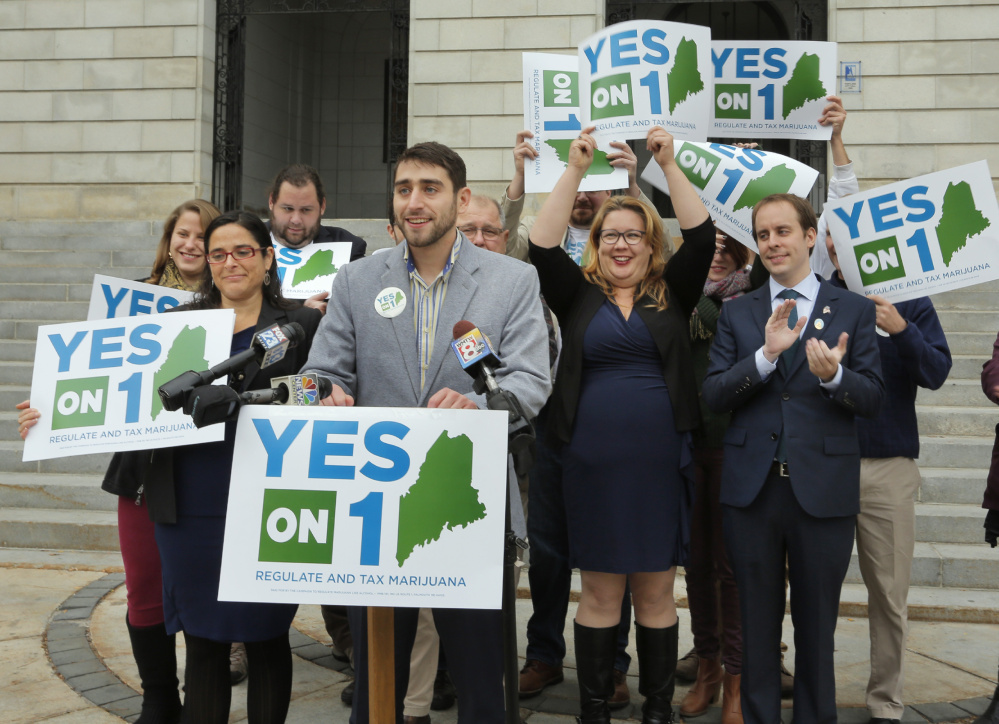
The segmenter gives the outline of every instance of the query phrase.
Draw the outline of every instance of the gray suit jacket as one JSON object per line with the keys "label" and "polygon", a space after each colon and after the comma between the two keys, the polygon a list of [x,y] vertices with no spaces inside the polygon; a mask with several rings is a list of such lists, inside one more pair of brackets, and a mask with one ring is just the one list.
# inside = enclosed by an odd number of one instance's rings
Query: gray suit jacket
{"label": "gray suit jacket", "polygon": [[[503,364],[495,371],[498,384],[518,397],[528,417],[536,416],[551,391],[548,357],[548,334],[542,311],[538,278],[533,267],[515,259],[476,247],[464,237],[458,258],[452,269],[435,336],[433,352],[426,374],[426,387],[421,391],[414,314],[403,244],[383,254],[364,258],[343,267],[334,280],[328,310],[315,337],[308,361],[302,370],[326,376],[355,398],[355,404],[363,406],[424,407],[432,394],[446,387],[466,395],[485,409],[485,397],[472,392],[473,379],[461,367],[450,345],[454,323],[467,319],[488,337]],[[406,308],[397,317],[385,318],[376,311],[375,300],[384,289],[397,286],[406,296]]]}

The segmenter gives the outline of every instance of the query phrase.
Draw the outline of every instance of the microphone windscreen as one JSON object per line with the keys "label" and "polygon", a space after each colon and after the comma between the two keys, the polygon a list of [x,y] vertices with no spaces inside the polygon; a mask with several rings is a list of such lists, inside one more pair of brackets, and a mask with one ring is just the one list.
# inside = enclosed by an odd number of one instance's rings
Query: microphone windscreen
{"label": "microphone windscreen", "polygon": [[318,376],[318,400],[322,400],[330,396],[332,392],[332,381],[328,378],[322,376]]}
{"label": "microphone windscreen", "polygon": [[185,406],[185,413],[190,414],[196,427],[200,428],[204,426],[226,421],[239,409],[239,394],[227,385],[205,385],[194,390],[189,398],[189,409]]}
{"label": "microphone windscreen", "polygon": [[454,325],[453,330],[453,339],[457,340],[469,334],[472,330],[476,329],[475,325],[466,320],[461,320]]}
{"label": "microphone windscreen", "polygon": [[306,332],[300,323],[296,322],[290,322],[289,324],[282,326],[282,330],[292,346],[302,343],[306,340]]}

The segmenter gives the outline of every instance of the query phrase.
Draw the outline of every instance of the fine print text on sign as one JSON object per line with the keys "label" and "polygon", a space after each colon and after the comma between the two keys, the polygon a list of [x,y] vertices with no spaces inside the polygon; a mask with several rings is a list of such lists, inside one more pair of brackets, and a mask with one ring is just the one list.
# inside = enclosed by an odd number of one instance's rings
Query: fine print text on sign
{"label": "fine print text on sign", "polygon": [[310,244],[301,249],[276,246],[275,251],[277,259],[278,271],[282,284],[282,293],[286,298],[297,299],[306,299],[322,292],[329,292],[332,287],[332,282],[338,270],[350,260],[351,243],[347,242],[337,242],[325,244]]}
{"label": "fine print text on sign", "polygon": [[596,136],[612,136],[618,139],[644,139],[653,126],[662,126],[678,139],[705,140],[710,133],[711,103],[711,77],[710,29],[702,26],[658,21],[631,21],[610,26],[589,37],[579,45],[578,59],[580,75],[582,120],[584,126],[596,125]]}
{"label": "fine print text on sign", "polygon": [[501,600],[504,516],[507,486],[507,415],[501,412],[382,408],[247,406],[240,411],[230,489],[219,600],[422,607],[500,608]]}
{"label": "fine print text on sign", "polygon": [[828,140],[831,136],[832,127],[817,124],[827,97],[835,92],[837,52],[837,43],[794,41],[775,42],[737,41],[712,41],[712,50],[714,115],[711,136],[760,139],[765,138],[787,138]]}
{"label": "fine print text on sign", "polygon": [[[525,189],[527,193],[549,193],[566,168],[570,143],[576,139],[582,128],[581,121],[578,62],[577,57],[538,53],[523,53],[525,127],[533,132],[532,144],[538,156],[525,162]],[[616,151],[609,143],[625,136],[597,137],[598,147],[594,155],[594,159],[578,189],[582,191],[611,190],[628,187],[627,169],[611,167],[606,155]]]}
{"label": "fine print text on sign", "polygon": [[849,289],[858,293],[878,295],[895,302],[974,285],[999,278],[999,210],[987,162],[978,162],[914,178],[836,200],[826,205],[826,216],[842,273]]}
{"label": "fine print text on sign", "polygon": [[225,429],[220,425],[197,429],[183,412],[164,410],[157,391],[160,385],[189,370],[203,370],[228,359],[235,316],[232,310],[205,310],[43,326],[38,331],[30,401],[42,414],[25,441],[23,460],[27,461],[86,454],[166,447],[221,440]]}
{"label": "fine print text on sign", "polygon": [[[715,225],[754,251],[758,249],[752,236],[751,211],[758,201],[773,193],[791,193],[803,197],[807,196],[818,175],[817,171],[802,163],[779,154],[767,153],[757,149],[744,149],[722,144],[707,144],[686,141],[675,145],[675,156],[678,165],[691,182],[707,208]],[[653,158],[642,173],[642,178],[664,192],[669,193],[665,176]]]}

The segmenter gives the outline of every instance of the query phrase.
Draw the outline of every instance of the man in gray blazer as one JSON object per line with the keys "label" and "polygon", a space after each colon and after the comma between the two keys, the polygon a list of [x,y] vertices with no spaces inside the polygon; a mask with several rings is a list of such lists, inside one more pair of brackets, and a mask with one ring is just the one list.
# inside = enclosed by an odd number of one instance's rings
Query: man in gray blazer
{"label": "man in gray blazer", "polygon": [[[385,253],[346,265],[335,278],[328,310],[315,337],[308,362],[302,370],[329,377],[335,386],[323,404],[482,410],[486,399],[472,391],[472,378],[464,372],[450,347],[454,323],[467,319],[488,337],[503,364],[494,373],[500,386],[518,397],[528,418],[536,416],[550,392],[547,334],[536,271],[523,262],[478,248],[456,229],[457,215],[467,206],[471,193],[467,187],[464,162],[452,149],[437,143],[422,143],[405,150],[396,163],[393,199],[394,218],[408,241]],[[501,615],[499,610],[440,609],[433,612],[459,698],[459,724],[504,722]],[[365,609],[351,608],[350,617],[355,646],[356,681],[351,723],[364,724],[368,721],[367,640]],[[396,720],[400,721],[418,609],[395,609]]]}

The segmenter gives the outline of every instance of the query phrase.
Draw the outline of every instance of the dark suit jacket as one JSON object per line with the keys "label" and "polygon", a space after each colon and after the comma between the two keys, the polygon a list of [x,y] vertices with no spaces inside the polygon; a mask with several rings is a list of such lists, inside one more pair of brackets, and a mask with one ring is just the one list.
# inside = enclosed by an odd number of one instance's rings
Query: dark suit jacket
{"label": "dark suit jacket", "polygon": [[[684,243],[668,262],[664,275],[667,283],[669,307],[661,312],[648,308],[648,298],[636,302],[634,310],[646,325],[656,344],[662,360],[664,377],[670,397],[677,431],[693,430],[701,420],[690,349],[689,318],[701,294],[715,249],[715,231],[709,218],[697,228],[683,231]],[[602,290],[586,281],[580,269],[562,247],[544,248],[529,244],[530,259],[538,272],[543,296],[558,319],[563,331],[563,345],[553,393],[549,403],[549,437],[552,442],[569,443],[579,397],[583,371],[583,339],[590,322],[607,298]]]}
{"label": "dark suit jacket", "polygon": [[[768,476],[782,427],[787,437],[788,466],[795,497],[806,512],[815,517],[850,516],[859,512],[860,453],[854,416],[871,417],[877,415],[884,393],[875,328],[875,304],[866,298],[822,281],[815,305],[789,370],[781,361],[765,383],[756,369],[755,354],[764,344],[765,325],[772,312],[769,284],[723,305],[703,391],[708,407],[719,412],[733,410],[732,421],[725,435],[721,503],[745,508],[755,500]],[[838,389],[830,396],[808,368],[804,341],[812,337],[824,340],[831,349],[845,330],[849,335],[847,351],[842,361],[843,375]],[[822,319],[822,330],[816,329],[815,322]]]}
{"label": "dark suit jacket", "polygon": [[[114,454],[101,488],[113,493],[132,495],[141,488],[146,497],[153,522],[176,523],[176,504],[173,474],[174,447],[153,450],[131,451]],[[273,377],[297,374],[307,358],[313,337],[322,318],[318,310],[307,308],[283,310],[270,306],[265,299],[262,306],[256,327],[258,331],[276,324],[284,325],[290,322],[298,322],[306,330],[306,342],[290,350],[283,359],[262,371],[255,360],[244,368],[242,381],[238,382],[238,391],[268,388]]]}

